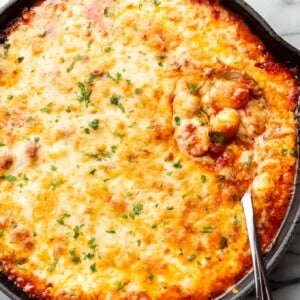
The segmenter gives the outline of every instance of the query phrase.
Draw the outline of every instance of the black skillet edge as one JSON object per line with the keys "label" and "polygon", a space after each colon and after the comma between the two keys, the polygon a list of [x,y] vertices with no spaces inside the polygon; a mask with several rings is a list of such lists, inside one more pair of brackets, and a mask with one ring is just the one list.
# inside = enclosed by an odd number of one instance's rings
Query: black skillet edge
{"label": "black skillet edge", "polygon": [[[286,65],[291,68],[298,67],[300,72],[300,51],[295,48],[278,36],[265,20],[254,10],[246,3],[242,0],[219,0],[223,6],[236,13],[246,22],[252,31],[263,43],[276,60]],[[271,249],[266,256],[265,261],[269,272],[279,261],[290,244],[295,232],[300,226],[300,189],[296,187],[296,182],[299,182],[300,176],[298,172],[295,181],[295,189],[292,201],[288,212],[275,241]],[[31,5],[35,0],[11,0],[0,8],[0,32],[12,21],[18,16],[23,9]],[[217,300],[237,300],[242,299],[254,288],[253,273],[251,272],[245,276],[236,284],[237,294],[231,289],[226,293],[218,297]],[[0,290],[12,300],[31,300],[28,296],[18,288],[4,275],[0,273]],[[0,34],[0,42],[4,43],[5,36]],[[297,164],[297,170],[299,170],[299,158]],[[299,156],[299,146],[298,148],[298,158]],[[298,146],[299,144],[299,135],[298,137]]]}

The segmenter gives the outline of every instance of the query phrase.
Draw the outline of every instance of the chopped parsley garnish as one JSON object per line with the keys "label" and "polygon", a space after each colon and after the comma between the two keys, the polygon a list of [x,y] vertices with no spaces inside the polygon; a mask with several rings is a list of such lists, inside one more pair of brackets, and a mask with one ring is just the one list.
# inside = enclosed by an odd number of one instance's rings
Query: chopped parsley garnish
{"label": "chopped parsley garnish", "polygon": [[201,182],[204,183],[205,183],[207,179],[205,175],[201,175]]}
{"label": "chopped parsley garnish", "polygon": [[95,169],[91,169],[93,170],[89,171],[89,174],[94,175],[95,174],[97,170]]}
{"label": "chopped parsley garnish", "polygon": [[135,94],[137,95],[141,94],[143,90],[141,89],[143,88],[135,88]]}
{"label": "chopped parsley garnish", "polygon": [[83,56],[80,54],[76,54],[74,57],[75,62],[76,61],[79,61],[83,59]]}
{"label": "chopped parsley garnish", "polygon": [[47,271],[52,272],[56,267],[58,263],[58,259],[56,257],[53,262],[47,269]]}
{"label": "chopped parsley garnish", "polygon": [[89,127],[95,130],[97,130],[99,126],[99,119],[94,119],[88,124],[89,126]]}
{"label": "chopped parsley garnish", "polygon": [[6,146],[6,144],[2,142],[0,142],[0,147],[2,147]]}
{"label": "chopped parsley garnish", "polygon": [[247,162],[245,162],[245,164],[246,170],[250,170],[251,168],[251,166],[253,162],[253,158],[251,157],[250,156]]}
{"label": "chopped parsley garnish", "polygon": [[196,256],[197,255],[193,254],[189,256],[188,259],[190,262],[194,261],[196,258]]}
{"label": "chopped parsley garnish", "polygon": [[284,148],[282,149],[281,150],[281,155],[283,156],[287,156],[288,153],[288,149]]}
{"label": "chopped parsley garnish", "polygon": [[90,103],[90,99],[92,92],[92,88],[94,77],[92,74],[85,82],[86,83],[80,82],[78,82],[77,85],[79,89],[80,92],[77,98],[77,99],[80,103],[84,102],[86,106],[87,107],[88,107]]}
{"label": "chopped parsley garnish", "polygon": [[95,256],[95,254],[91,253],[85,253],[84,251],[83,256],[84,254],[84,260],[88,259],[89,260],[93,259]]}
{"label": "chopped parsley garnish", "polygon": [[204,227],[199,231],[202,233],[213,233],[214,229],[213,227],[209,226],[208,227]]}
{"label": "chopped parsley garnish", "polygon": [[4,44],[3,47],[4,51],[3,56],[4,54],[4,58],[7,58],[9,49],[11,45],[12,44]]}
{"label": "chopped parsley garnish", "polygon": [[155,0],[153,0],[150,2],[156,6],[159,6],[161,3],[162,2]]}
{"label": "chopped parsley garnish", "polygon": [[211,132],[210,137],[212,141],[212,142],[224,145],[228,144],[227,143],[226,134],[222,132]]}
{"label": "chopped parsley garnish", "polygon": [[21,63],[24,59],[24,57],[22,56],[17,58],[18,63]]}
{"label": "chopped parsley garnish", "polygon": [[119,98],[118,96],[114,95],[110,97],[110,102],[112,105],[116,105],[124,114],[125,110],[122,104],[120,103]]}
{"label": "chopped parsley garnish", "polygon": [[80,233],[80,228],[84,226],[81,224],[80,226],[76,225],[75,225],[73,229],[73,234],[74,232],[73,238],[76,239],[79,237]]}
{"label": "chopped parsley garnish", "polygon": [[52,102],[49,102],[46,107],[40,109],[41,111],[46,113],[49,114],[51,113],[51,108],[53,104]]}
{"label": "chopped parsley garnish", "polygon": [[220,248],[221,249],[225,249],[228,245],[228,239],[224,237],[222,237],[219,244]]}
{"label": "chopped parsley garnish", "polygon": [[116,82],[117,83],[119,83],[122,78],[122,74],[118,72],[117,72],[115,77],[113,77],[108,71],[107,76],[107,77]]}
{"label": "chopped parsley garnish", "polygon": [[129,215],[131,219],[135,219],[136,216],[140,215],[143,210],[143,204],[135,204],[133,207],[132,213],[129,214]]}
{"label": "chopped parsley garnish", "polygon": [[114,131],[113,134],[117,136],[122,140],[125,136],[125,134],[118,131]]}
{"label": "chopped parsley garnish", "polygon": [[171,211],[172,210],[175,208],[172,206],[167,206],[167,210]]}
{"label": "chopped parsley garnish", "polygon": [[97,271],[96,267],[96,263],[92,263],[94,264],[90,265],[90,269],[92,272],[96,272]]}
{"label": "chopped parsley garnish", "polygon": [[103,50],[107,53],[109,53],[111,51],[111,47],[107,47]]}
{"label": "chopped parsley garnish", "polygon": [[190,83],[192,84],[188,84],[188,92],[193,95],[195,95],[199,92],[199,88],[197,83]]}
{"label": "chopped parsley garnish", "polygon": [[79,264],[81,261],[80,257],[76,254],[76,252],[75,248],[71,248],[69,251],[70,254],[72,258],[72,260],[75,264]]}
{"label": "chopped parsley garnish", "polygon": [[66,213],[59,219],[57,219],[57,222],[58,224],[66,226],[65,222],[65,218],[68,218],[72,216],[68,213]]}
{"label": "chopped parsley garnish", "polygon": [[15,176],[11,175],[2,175],[1,177],[0,175],[0,179],[5,180],[11,182],[13,182],[17,180],[17,178]]}
{"label": "chopped parsley garnish", "polygon": [[179,116],[175,116],[174,119],[176,126],[180,126],[181,122],[181,120]]}
{"label": "chopped parsley garnish", "polygon": [[118,283],[117,281],[117,289],[118,291],[122,290],[125,286],[126,284],[123,282],[119,281]]}
{"label": "chopped parsley garnish", "polygon": [[114,13],[112,12],[114,11],[110,11],[108,7],[105,7],[104,11],[104,15],[107,17],[112,17]]}
{"label": "chopped parsley garnish", "polygon": [[116,231],[114,230],[106,230],[106,233],[112,234],[116,234]]}
{"label": "chopped parsley garnish", "polygon": [[51,184],[51,190],[56,190],[58,186],[62,185],[64,182],[63,180],[59,180],[59,181],[52,183]]}
{"label": "chopped parsley garnish", "polygon": [[51,165],[51,171],[57,171],[57,167],[55,165]]}
{"label": "chopped parsley garnish", "polygon": [[3,237],[4,232],[1,228],[0,231],[0,237]]}
{"label": "chopped parsley garnish", "polygon": [[95,244],[96,239],[95,241],[95,237],[93,237],[89,240],[88,241],[88,245],[90,249],[94,249],[98,246]]}
{"label": "chopped parsley garnish", "polygon": [[182,163],[181,165],[180,160],[179,160],[173,164],[173,167],[178,169],[182,168]]}
{"label": "chopped parsley garnish", "polygon": [[154,276],[151,272],[148,277],[148,279],[152,281],[154,278]]}
{"label": "chopped parsley garnish", "polygon": [[153,229],[157,228],[157,224],[155,223],[154,222],[151,226],[152,230]]}

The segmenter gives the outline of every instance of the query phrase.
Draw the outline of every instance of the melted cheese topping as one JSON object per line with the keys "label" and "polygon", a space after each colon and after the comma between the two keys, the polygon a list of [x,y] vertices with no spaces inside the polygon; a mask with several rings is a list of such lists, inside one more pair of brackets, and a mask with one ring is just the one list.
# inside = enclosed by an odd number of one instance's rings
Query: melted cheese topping
{"label": "melted cheese topping", "polygon": [[296,143],[296,127],[293,113],[297,98],[297,85],[290,72],[274,61],[241,20],[212,1],[163,0],[159,1],[112,0],[72,1],[46,0],[23,14],[9,34],[0,54],[0,253],[2,271],[30,295],[44,299],[208,299],[222,294],[251,268],[249,249],[242,210],[239,199],[253,182],[253,193],[262,246],[265,250],[273,240],[285,214],[293,189]]}

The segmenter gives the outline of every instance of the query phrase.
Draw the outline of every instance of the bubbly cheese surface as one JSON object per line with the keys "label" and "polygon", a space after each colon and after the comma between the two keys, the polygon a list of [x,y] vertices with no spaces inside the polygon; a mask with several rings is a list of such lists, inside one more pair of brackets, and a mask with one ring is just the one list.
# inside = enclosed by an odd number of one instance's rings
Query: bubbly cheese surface
{"label": "bubbly cheese surface", "polygon": [[230,288],[251,268],[250,253],[240,198],[251,185],[253,195],[261,243],[264,250],[271,244],[286,213],[293,190],[296,156],[296,130],[294,112],[297,101],[297,84],[291,72],[273,60],[261,43],[238,17],[212,1],[164,0],[93,0],[45,0],[26,11],[7,31],[7,37],[0,52],[0,269],[28,294],[39,299],[213,299]]}

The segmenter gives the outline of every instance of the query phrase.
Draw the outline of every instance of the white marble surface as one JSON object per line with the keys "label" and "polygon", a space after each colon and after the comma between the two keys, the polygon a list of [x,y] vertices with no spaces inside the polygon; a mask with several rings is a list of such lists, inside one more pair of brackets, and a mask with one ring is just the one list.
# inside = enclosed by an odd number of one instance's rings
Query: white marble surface
{"label": "white marble surface", "polygon": [[[300,0],[246,0],[249,4],[259,12],[273,28],[281,36],[297,48],[300,49]],[[273,271],[270,276],[271,285],[273,290],[274,300],[300,300],[300,231],[296,236],[292,244],[279,264]],[[4,294],[0,292],[0,300],[9,300]],[[250,295],[244,300],[254,300],[256,297]],[[0,6],[6,3],[8,0],[0,0]]]}

